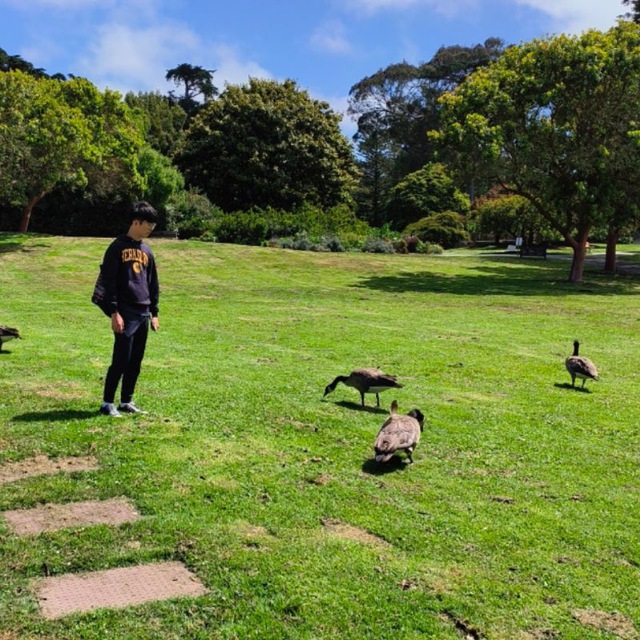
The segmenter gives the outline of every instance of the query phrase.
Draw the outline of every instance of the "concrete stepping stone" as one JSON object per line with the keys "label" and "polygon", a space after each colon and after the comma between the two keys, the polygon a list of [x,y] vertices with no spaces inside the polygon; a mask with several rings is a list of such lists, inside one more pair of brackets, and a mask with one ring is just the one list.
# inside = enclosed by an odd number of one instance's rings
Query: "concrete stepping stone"
{"label": "concrete stepping stone", "polygon": [[1,513],[10,528],[15,534],[22,536],[32,536],[48,531],[54,531],[66,528],[90,526],[99,524],[118,525],[139,519],[140,515],[130,501],[124,498],[116,498],[102,501],[90,501],[65,504],[46,504],[30,509],[5,511]]}
{"label": "concrete stepping stone", "polygon": [[15,462],[6,463],[0,467],[0,484],[7,483],[20,480],[24,478],[45,475],[51,475],[59,473],[70,473],[78,471],[82,471],[95,470],[99,468],[99,464],[96,458],[92,457],[67,457],[51,459],[46,456],[42,455]]}
{"label": "concrete stepping stone", "polygon": [[204,585],[180,562],[165,562],[80,574],[69,574],[53,577],[41,578],[33,581],[31,587],[37,599],[43,616],[48,619],[56,619],[75,613],[81,613],[103,608],[122,608],[149,602],[181,597],[196,597],[209,593]]}

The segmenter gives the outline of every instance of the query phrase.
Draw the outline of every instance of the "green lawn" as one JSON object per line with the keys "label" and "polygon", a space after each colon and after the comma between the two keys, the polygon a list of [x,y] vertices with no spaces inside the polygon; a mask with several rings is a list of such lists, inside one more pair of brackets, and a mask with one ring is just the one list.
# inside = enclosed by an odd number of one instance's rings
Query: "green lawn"
{"label": "green lawn", "polygon": [[[161,332],[151,336],[136,399],[152,415],[112,420],[96,414],[111,350],[110,322],[88,301],[107,240],[0,234],[0,323],[19,327],[25,339],[8,343],[0,357],[0,464],[34,456],[96,455],[100,471],[35,478],[0,485],[0,510],[122,496],[130,497],[144,518],[120,527],[98,526],[43,534],[33,539],[14,536],[0,517],[0,639],[323,638],[553,639],[632,638],[640,629],[639,427],[640,279],[604,277],[588,266],[582,286],[566,283],[569,262],[473,254],[432,256],[327,254],[153,239],[161,280]],[[127,566],[170,559],[183,561],[208,587],[210,595],[50,620],[42,619],[28,585],[36,577]],[[427,418],[413,466],[396,460],[381,468],[372,463],[373,441],[394,398],[404,413],[417,406]],[[359,393],[342,385],[324,399],[322,390],[334,377],[361,366],[375,366],[397,375],[405,387],[382,395],[382,408],[359,408]],[[600,370],[601,381],[573,390],[563,364],[575,338]]]}

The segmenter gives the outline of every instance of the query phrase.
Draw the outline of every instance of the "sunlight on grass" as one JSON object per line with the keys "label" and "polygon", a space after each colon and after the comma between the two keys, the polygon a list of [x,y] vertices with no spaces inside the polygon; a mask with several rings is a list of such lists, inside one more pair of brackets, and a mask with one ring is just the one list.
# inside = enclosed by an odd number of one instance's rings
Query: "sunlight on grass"
{"label": "sunlight on grass", "polygon": [[[106,239],[0,235],[0,322],[19,327],[25,339],[8,343],[0,355],[0,464],[34,457],[96,456],[99,470],[19,480],[0,485],[0,509],[13,510],[44,504],[128,497],[143,517],[120,527],[99,526],[49,532],[28,540],[14,536],[0,518],[0,620],[9,638],[137,638],[461,638],[603,638],[612,619],[640,630],[639,548],[637,534],[639,430],[637,357],[640,279],[606,276],[588,266],[583,285],[569,285],[565,260],[522,260],[466,251],[441,256],[326,254],[152,239],[161,278],[161,332],[150,337],[136,401],[151,414],[112,422],[96,413],[112,347],[108,322],[89,299]],[[27,586],[33,577],[129,566],[168,559],[184,562],[210,590],[206,596],[44,621]],[[425,430],[411,466],[400,456],[384,467],[372,463],[374,438],[395,398],[404,413],[417,406],[426,416]],[[378,409],[372,395],[361,408],[357,391],[341,385],[324,399],[322,390],[335,377],[362,366],[375,366],[397,375],[405,388],[384,392]],[[575,338],[600,370],[602,381],[573,389],[563,363]]]}

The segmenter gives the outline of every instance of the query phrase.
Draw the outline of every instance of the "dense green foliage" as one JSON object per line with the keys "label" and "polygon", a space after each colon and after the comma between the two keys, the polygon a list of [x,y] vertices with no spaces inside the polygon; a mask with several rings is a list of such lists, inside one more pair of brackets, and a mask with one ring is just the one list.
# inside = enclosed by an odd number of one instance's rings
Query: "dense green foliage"
{"label": "dense green foliage", "polygon": [[425,135],[426,131],[439,128],[439,107],[438,98],[455,87],[474,71],[499,58],[504,48],[504,43],[496,38],[490,38],[483,43],[469,47],[455,45],[440,48],[428,62],[414,65],[405,62],[392,64],[361,80],[350,89],[349,113],[357,119],[358,129],[354,137],[357,147],[359,165],[362,173],[357,194],[358,215],[378,226],[393,221],[386,216],[385,205],[390,189],[407,175],[419,170],[426,164],[434,160],[434,145]]}
{"label": "dense green foliage", "polygon": [[152,202],[159,211],[165,211],[168,202],[171,197],[184,190],[185,184],[183,176],[172,164],[169,158],[149,146],[140,150],[137,168],[143,179],[144,185],[142,196],[145,200]]}
{"label": "dense green foliage", "polygon": [[417,237],[423,242],[427,242],[440,245],[445,249],[457,247],[469,240],[469,235],[465,228],[465,220],[463,216],[456,212],[452,211],[445,211],[421,219],[407,226],[405,233]]}
{"label": "dense green foliage", "polygon": [[[640,453],[637,353],[639,348],[640,285],[635,277],[604,279],[588,265],[583,286],[563,282],[566,262],[501,258],[464,251],[437,257],[353,253],[323,254],[150,238],[161,270],[161,330],[150,338],[136,401],[152,414],[113,422],[96,414],[111,348],[109,323],[88,300],[106,240],[0,235],[0,321],[20,328],[24,339],[6,344],[0,358],[0,466],[34,457],[95,456],[99,470],[28,478],[0,485],[0,511],[118,497],[130,498],[143,518],[120,526],[84,526],[22,538],[0,518],[0,636],[54,640],[104,640],[361,639],[438,638],[603,640],[634,637],[640,627],[637,512]],[[30,589],[33,579],[165,561],[182,561],[210,591],[207,595],[45,620]],[[381,469],[372,463],[374,438],[394,398],[403,412],[418,406],[426,416],[425,429],[411,467],[396,459]],[[336,376],[362,365],[376,365],[399,376],[405,387],[381,395],[382,408],[360,407],[356,390],[340,386],[323,400],[323,387]],[[576,337],[601,371],[601,382],[572,390],[563,363]]]}
{"label": "dense green foliage", "polygon": [[143,93],[126,93],[124,100],[140,121],[146,143],[157,151],[168,157],[172,157],[183,136],[183,130],[188,115],[178,104],[157,92],[151,92]]}
{"label": "dense green foliage", "polygon": [[463,214],[469,211],[469,198],[457,188],[453,180],[448,174],[445,166],[440,163],[427,164],[421,169],[410,174],[392,188],[386,206],[388,219],[394,228],[401,230],[420,219],[446,211],[453,211]]}
{"label": "dense green foliage", "polygon": [[473,233],[478,236],[492,236],[497,246],[503,237],[512,238],[521,237],[530,244],[555,239],[559,239],[549,227],[548,223],[537,212],[530,202],[522,196],[505,194],[500,188],[490,191],[482,197],[476,199],[473,203],[468,226]]}
{"label": "dense green foliage", "polygon": [[589,231],[593,226],[606,224],[620,214],[621,207],[634,219],[638,219],[637,185],[640,181],[640,40],[640,26],[627,22],[622,22],[606,33],[591,30],[575,37],[559,36],[531,42],[507,49],[497,62],[476,72],[454,91],[442,97],[442,130],[432,135],[449,150],[458,150],[457,163],[464,172],[486,177],[512,193],[524,196],[573,249],[574,258],[570,274],[571,281],[581,280]]}
{"label": "dense green foliage", "polygon": [[38,78],[20,71],[0,72],[0,199],[6,204],[17,204],[23,209],[19,228],[23,232],[27,231],[32,210],[38,202],[57,187],[68,186],[85,187],[94,175],[101,181],[117,183],[123,192],[136,185],[139,177],[136,171],[137,151],[141,143],[138,131],[126,105],[121,102],[119,94],[108,90],[101,94],[88,80],[78,78],[63,82],[47,78]]}
{"label": "dense green foliage", "polygon": [[294,81],[279,82],[253,79],[245,86],[228,86],[217,100],[207,103],[200,111],[187,132],[185,142],[176,159],[189,184],[201,189],[213,203],[228,212],[268,206],[289,210],[306,203],[327,208],[350,201],[356,175],[355,166],[349,145],[339,129],[339,118],[326,103],[311,99],[306,91],[300,90]]}

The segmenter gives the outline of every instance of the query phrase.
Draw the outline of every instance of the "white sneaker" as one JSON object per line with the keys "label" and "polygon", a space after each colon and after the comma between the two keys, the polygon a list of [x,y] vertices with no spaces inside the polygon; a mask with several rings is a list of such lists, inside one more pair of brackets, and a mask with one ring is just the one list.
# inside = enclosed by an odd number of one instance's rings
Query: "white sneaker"
{"label": "white sneaker", "polygon": [[116,418],[122,417],[121,413],[118,411],[113,403],[108,403],[104,402],[101,406],[99,410],[101,414]]}
{"label": "white sneaker", "polygon": [[139,408],[132,402],[126,403],[120,403],[117,410],[124,413],[136,414],[145,415],[149,413]]}

